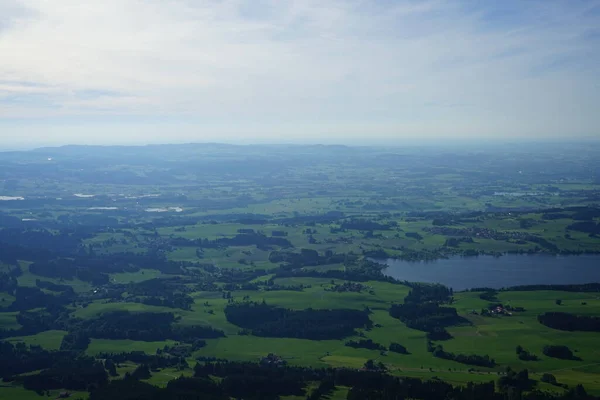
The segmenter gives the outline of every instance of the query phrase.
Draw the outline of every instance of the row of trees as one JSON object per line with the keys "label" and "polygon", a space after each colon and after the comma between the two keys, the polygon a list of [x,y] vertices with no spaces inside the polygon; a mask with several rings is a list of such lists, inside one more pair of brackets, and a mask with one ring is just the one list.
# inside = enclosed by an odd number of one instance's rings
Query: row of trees
{"label": "row of trees", "polygon": [[55,295],[46,293],[41,289],[37,287],[30,287],[18,286],[14,292],[15,300],[9,305],[5,307],[0,307],[0,310],[5,311],[23,311],[43,307],[60,306],[68,304],[75,300],[76,296],[73,290],[67,290]]}
{"label": "row of trees", "polygon": [[372,339],[362,339],[358,340],[350,340],[345,342],[345,346],[355,348],[363,348],[371,350],[376,350],[383,351],[387,350],[386,347],[381,344],[372,341]]}
{"label": "row of trees", "polygon": [[484,356],[473,354],[469,355],[461,354],[456,354],[449,352],[445,351],[441,345],[437,345],[433,350],[433,356],[436,357],[455,361],[463,364],[472,365],[491,368],[496,365],[495,360],[491,358],[487,355],[482,355]]}
{"label": "row of trees", "polygon": [[344,263],[348,257],[344,254],[334,254],[331,250],[324,252],[322,256],[315,249],[308,249],[302,248],[299,252],[281,251],[272,251],[269,255],[269,261],[273,263],[285,263],[294,268],[299,268],[307,266],[327,265],[330,264]]}
{"label": "row of trees", "polygon": [[72,390],[91,391],[108,383],[108,374],[101,362],[89,357],[80,357],[74,360],[64,359],[37,374],[28,375],[21,378],[24,389],[32,390],[40,393],[47,390],[60,389],[66,388]]}
{"label": "row of trees", "polygon": [[287,239],[279,235],[275,236],[267,236],[260,232],[256,232],[248,230],[243,233],[240,233],[230,238],[219,238],[214,240],[198,238],[199,239],[189,239],[181,237],[177,237],[170,239],[169,243],[174,246],[196,247],[203,248],[219,248],[231,246],[255,246],[266,249],[272,246],[276,246],[284,248],[288,248],[293,247],[292,243]]}
{"label": "row of trees", "polygon": [[[580,386],[562,395],[533,391],[534,381],[530,380],[527,371],[515,372],[509,370],[498,382],[499,393],[492,382],[478,384],[469,383],[465,386],[453,386],[436,378],[426,381],[406,377],[400,378],[387,375],[385,369],[372,368],[362,371],[351,369],[319,369],[290,366],[276,366],[224,361],[214,362],[199,362],[195,365],[193,378],[181,378],[170,381],[165,389],[139,381],[149,378],[153,369],[177,366],[188,367],[179,357],[155,355],[148,355],[142,352],[100,354],[95,358],[75,356],[69,351],[47,351],[38,347],[0,342],[0,355],[3,361],[0,367],[1,375],[5,381],[17,380],[26,388],[41,393],[53,389],[61,389],[91,391],[90,400],[172,399],[176,398],[180,400],[245,398],[250,399],[277,399],[283,396],[304,396],[308,382],[318,382],[318,388],[308,395],[310,399],[322,398],[339,386],[350,387],[347,399],[388,399],[409,398],[431,400],[443,398],[457,400],[487,399],[494,400],[504,399],[507,393],[521,393],[526,390],[532,390],[524,398],[533,400],[566,399],[590,400],[595,399]],[[124,378],[109,381],[108,376],[117,376],[116,364],[131,360],[139,364],[135,371]],[[14,375],[36,370],[42,371],[14,378]],[[97,359],[104,359],[103,363]]]}
{"label": "row of trees", "polygon": [[225,336],[223,332],[207,326],[191,325],[176,325],[173,313],[133,313],[126,311],[114,311],[109,313],[102,314],[100,317],[88,320],[81,320],[73,322],[69,327],[70,332],[90,338],[117,339],[125,339],[147,341],[159,341],[170,339],[192,343],[198,338],[216,338]]}

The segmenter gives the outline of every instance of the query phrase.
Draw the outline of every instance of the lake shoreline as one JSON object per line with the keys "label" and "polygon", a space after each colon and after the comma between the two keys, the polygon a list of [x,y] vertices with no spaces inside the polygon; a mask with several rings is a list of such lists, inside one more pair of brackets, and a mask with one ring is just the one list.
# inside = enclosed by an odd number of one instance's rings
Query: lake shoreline
{"label": "lake shoreline", "polygon": [[457,291],[464,291],[473,288],[483,288],[500,289],[518,286],[539,285],[576,284],[594,283],[600,281],[600,255],[594,254],[571,255],[531,254],[506,254],[501,257],[487,255],[471,256],[455,256],[443,259],[416,261],[407,261],[390,258],[386,259],[370,259],[376,262],[387,266],[382,270],[382,274],[401,281],[406,281],[430,283],[439,283],[450,287]]}

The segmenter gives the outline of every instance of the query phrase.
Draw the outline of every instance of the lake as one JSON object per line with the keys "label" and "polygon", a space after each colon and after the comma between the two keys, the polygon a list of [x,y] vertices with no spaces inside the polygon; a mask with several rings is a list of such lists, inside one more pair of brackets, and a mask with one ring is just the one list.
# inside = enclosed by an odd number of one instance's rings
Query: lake
{"label": "lake", "polygon": [[382,273],[400,280],[434,283],[440,283],[450,287],[457,291],[475,287],[483,287],[500,288],[520,285],[586,283],[600,282],[600,255],[559,256],[543,255],[526,255],[508,254],[500,257],[488,256],[466,257],[454,257],[424,262],[412,262],[392,259],[376,261],[389,265]]}

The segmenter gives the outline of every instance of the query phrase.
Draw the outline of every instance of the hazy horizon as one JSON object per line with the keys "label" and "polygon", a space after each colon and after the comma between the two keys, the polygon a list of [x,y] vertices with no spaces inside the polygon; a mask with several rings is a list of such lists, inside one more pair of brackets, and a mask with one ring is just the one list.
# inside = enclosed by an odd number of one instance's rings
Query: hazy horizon
{"label": "hazy horizon", "polygon": [[136,147],[202,145],[227,146],[262,146],[269,147],[304,146],[308,147],[329,146],[361,148],[387,148],[391,149],[412,148],[430,148],[447,149],[460,148],[466,150],[483,150],[500,146],[508,146],[517,145],[526,147],[531,146],[556,145],[600,145],[600,138],[588,138],[563,139],[517,138],[506,139],[500,138],[491,138],[484,140],[459,139],[429,140],[405,140],[401,142],[360,141],[347,143],[339,142],[295,142],[291,141],[285,142],[253,141],[203,141],[179,142],[175,141],[123,143],[85,144],[86,143],[42,144],[27,146],[6,146],[0,143],[0,152],[13,152],[30,151],[44,149],[58,149],[68,147]]}
{"label": "hazy horizon", "polygon": [[600,51],[600,1],[523,1],[486,2],[430,0],[424,1],[383,1],[333,0],[325,3],[313,0],[243,2],[226,0],[218,2],[111,0],[90,3],[70,1],[0,0],[0,56],[5,55],[0,63],[0,149],[23,149],[71,144],[145,144],[171,142],[374,144],[391,145],[414,141],[575,140],[600,138]]}

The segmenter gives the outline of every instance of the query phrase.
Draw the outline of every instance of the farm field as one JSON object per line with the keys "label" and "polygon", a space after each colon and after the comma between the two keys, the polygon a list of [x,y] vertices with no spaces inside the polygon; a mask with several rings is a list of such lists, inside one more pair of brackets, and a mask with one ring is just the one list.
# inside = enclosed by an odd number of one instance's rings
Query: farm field
{"label": "farm field", "polygon": [[[0,340],[3,359],[0,399],[26,399],[68,391],[76,398],[131,391],[165,396],[178,385],[217,392],[228,398],[243,398],[252,381],[266,398],[304,399],[313,394],[329,399],[360,398],[373,378],[420,398],[416,388],[442,388],[457,399],[469,390],[492,391],[499,399],[509,392],[545,394],[559,400],[584,389],[590,396],[600,396],[600,250],[600,180],[589,175],[589,168],[599,167],[600,148],[572,145],[567,154],[572,169],[562,170],[556,160],[563,157],[563,147],[481,149],[478,153],[457,149],[297,147],[193,146],[178,148],[177,157],[148,146],[132,157],[125,149],[47,149],[56,165],[33,175],[24,165],[37,171],[43,160],[34,152],[0,154],[1,196],[22,196],[24,200],[0,201]],[[448,260],[471,267],[440,274],[430,273]],[[267,383],[279,380],[288,384],[288,389]],[[384,263],[401,262],[395,271]],[[413,263],[410,276],[403,263]],[[498,271],[484,270],[500,264]]]}

